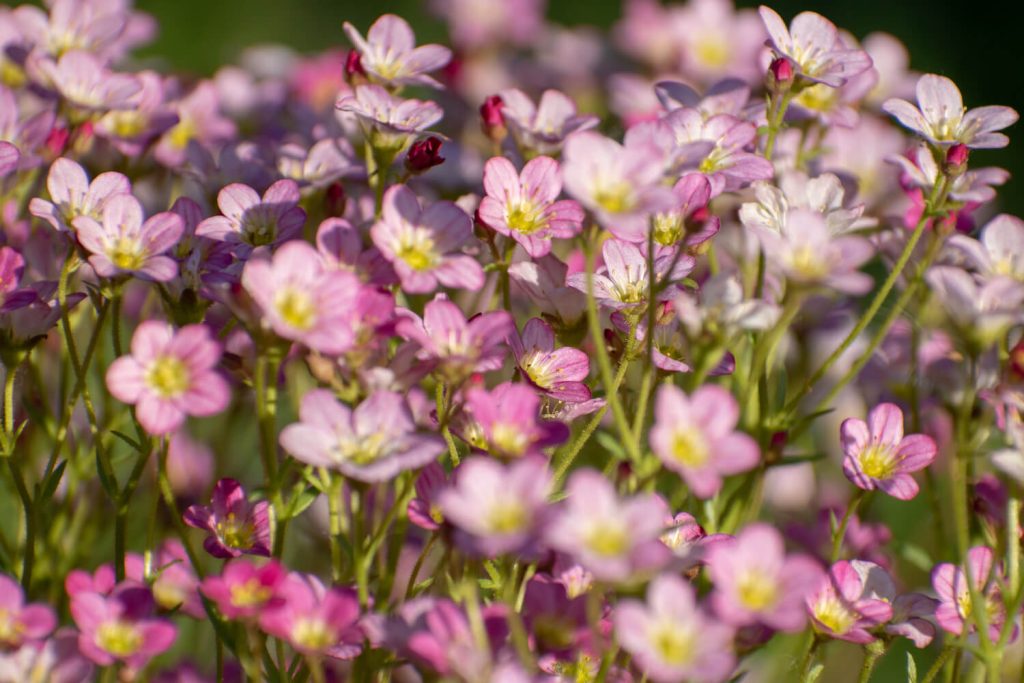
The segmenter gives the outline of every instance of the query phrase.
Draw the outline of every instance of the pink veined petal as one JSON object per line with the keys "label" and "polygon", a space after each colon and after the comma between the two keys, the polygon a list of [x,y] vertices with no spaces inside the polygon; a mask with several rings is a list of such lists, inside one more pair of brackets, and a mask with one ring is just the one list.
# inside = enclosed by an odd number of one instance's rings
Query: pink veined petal
{"label": "pink veined petal", "polygon": [[770,8],[762,5],[758,11],[771,40],[780,52],[787,53],[792,49],[792,43],[789,31],[784,21],[779,14]]}
{"label": "pink veined petal", "polygon": [[77,163],[69,159],[62,157],[54,161],[50,169],[47,180],[47,189],[53,201],[62,204],[68,203],[72,196],[83,196],[89,191],[89,181],[84,169]]}
{"label": "pink veined petal", "polygon": [[403,59],[403,66],[410,72],[423,74],[441,69],[451,61],[452,53],[450,49],[441,45],[429,44],[415,48]]}
{"label": "pink veined petal", "polygon": [[837,41],[837,29],[833,23],[816,12],[805,11],[798,14],[791,22],[791,34],[794,45],[804,48],[817,48],[822,51],[831,50]]}
{"label": "pink veined petal", "polygon": [[926,468],[935,460],[937,453],[937,445],[931,437],[921,434],[913,434],[903,438],[898,447],[897,453],[900,457],[900,469],[905,472],[913,472]]}
{"label": "pink veined petal", "polygon": [[142,365],[147,365],[159,355],[163,353],[174,336],[173,327],[166,322],[150,320],[142,323],[137,327],[133,335],[130,348],[132,356]]}
{"label": "pink veined petal", "polygon": [[691,405],[689,399],[681,389],[671,384],[663,384],[658,390],[655,401],[655,416],[658,423],[669,425],[684,421],[691,424]]}
{"label": "pink veined petal", "polygon": [[429,294],[437,289],[438,281],[434,271],[415,271],[411,269],[403,262],[395,263],[395,268],[399,276],[401,283],[401,287],[405,292],[413,294]]}
{"label": "pink veined petal", "polygon": [[505,204],[492,196],[486,196],[481,199],[477,212],[479,217],[485,224],[501,234],[508,235],[512,232],[510,228],[507,224],[505,212]]}
{"label": "pink veined petal", "polygon": [[882,403],[873,408],[868,417],[872,440],[885,444],[898,445],[903,438],[903,414],[899,407],[891,403]]}
{"label": "pink veined petal", "polygon": [[419,224],[434,231],[435,248],[442,253],[454,250],[462,246],[472,235],[472,221],[468,214],[453,202],[445,201],[440,201],[432,204],[424,210],[419,219]]}
{"label": "pink veined petal", "polygon": [[152,254],[162,254],[177,244],[184,231],[184,223],[180,215],[170,212],[162,212],[151,217],[143,224],[142,229],[148,252]]}
{"label": "pink veined petal", "polygon": [[249,186],[239,183],[234,183],[222,188],[218,194],[218,205],[223,215],[236,221],[240,219],[247,210],[261,203],[261,199],[258,193]]}
{"label": "pink veined petal", "polygon": [[561,193],[561,185],[560,168],[558,162],[548,156],[538,156],[527,163],[523,169],[520,182],[527,195],[537,201],[544,203],[551,203]]}
{"label": "pink veined petal", "polygon": [[329,431],[303,423],[293,423],[282,430],[279,439],[281,446],[295,458],[308,464],[319,467],[333,467],[338,463],[330,456],[337,440]]}
{"label": "pink veined petal", "polygon": [[120,194],[131,194],[131,184],[129,179],[124,175],[117,172],[105,172],[97,176],[89,186],[88,197],[94,204]]}
{"label": "pink veined petal", "polygon": [[573,347],[562,347],[551,352],[549,357],[558,370],[556,376],[559,381],[568,381],[577,382],[586,380],[589,373],[589,356],[581,350]]}
{"label": "pink veined petal", "polygon": [[409,24],[402,18],[393,14],[384,14],[373,23],[367,33],[367,42],[385,54],[390,53],[396,56],[402,56],[414,49],[415,45],[415,36]]}
{"label": "pink veined petal", "polygon": [[523,250],[532,258],[542,258],[551,252],[551,240],[543,236],[547,231],[538,235],[525,235],[519,232],[513,232],[512,236],[515,241],[522,246]]}
{"label": "pink veined petal", "polygon": [[519,174],[510,160],[502,156],[490,158],[484,167],[483,181],[484,189],[488,196],[493,198],[503,205],[513,202],[517,202],[520,198],[521,191]]}
{"label": "pink veined petal", "polygon": [[356,408],[353,413],[352,422],[356,433],[363,436],[368,436],[385,432],[394,437],[413,430],[414,426],[407,406],[402,396],[394,392],[381,390],[373,393]]}
{"label": "pink veined petal", "polygon": [[203,220],[197,227],[195,231],[195,235],[218,241],[238,240],[239,226],[229,218],[222,216],[214,216]]}
{"label": "pink veined petal", "polygon": [[103,253],[106,248],[106,239],[107,235],[106,231],[102,225],[94,219],[88,216],[78,216],[73,219],[72,224],[79,242],[86,250],[94,254]]}
{"label": "pink veined petal", "polygon": [[970,570],[972,578],[978,587],[982,587],[986,584],[991,573],[994,561],[994,553],[990,548],[983,546],[975,546],[968,550],[966,566]]}
{"label": "pink veined petal", "polygon": [[138,276],[157,282],[167,282],[173,279],[178,273],[178,265],[175,260],[167,256],[160,255],[147,259],[143,267],[136,272]]}
{"label": "pink veined petal", "polygon": [[163,399],[147,392],[140,395],[135,409],[137,418],[144,429],[152,435],[161,435],[168,434],[176,430],[184,423],[185,413],[172,401]]}
{"label": "pink veined petal", "polygon": [[1002,106],[985,106],[972,109],[966,113],[962,124],[965,129],[972,130],[979,134],[1001,130],[1014,124],[1019,118],[1018,114],[1013,108]]}
{"label": "pink veined petal", "polygon": [[568,403],[582,403],[590,400],[592,396],[589,388],[581,382],[573,381],[566,381],[564,382],[556,382],[549,387],[545,389],[545,393],[554,399]]}
{"label": "pink veined petal", "polygon": [[612,283],[624,283],[639,280],[637,274],[642,271],[646,274],[646,262],[636,245],[616,239],[605,241],[602,250],[602,254],[608,278]]}
{"label": "pink veined petal", "polygon": [[903,99],[894,98],[885,101],[882,106],[882,109],[893,116],[902,124],[908,128],[923,135],[928,135],[928,124],[918,107]]}
{"label": "pink veined petal", "polygon": [[484,274],[481,266],[473,257],[466,255],[445,257],[440,267],[435,270],[437,280],[446,287],[459,288],[477,292],[484,284]]}
{"label": "pink veined petal", "polygon": [[925,74],[918,81],[916,88],[916,93],[919,106],[926,120],[933,126],[952,120],[958,120],[963,116],[964,112],[962,97],[959,90],[953,81],[946,77],[934,74]]}
{"label": "pink veined petal", "polygon": [[71,614],[76,624],[81,631],[88,633],[94,633],[97,627],[108,618],[110,611],[105,598],[98,593],[89,591],[76,594],[72,596],[70,607]]}
{"label": "pink veined petal", "polygon": [[958,568],[954,565],[950,563],[941,563],[934,568],[932,572],[931,579],[932,585],[940,599],[944,602],[956,602],[958,596],[957,591],[957,587],[960,582],[958,578]]}
{"label": "pink veined petal", "polygon": [[910,474],[897,473],[886,479],[877,480],[877,488],[891,496],[900,500],[909,500],[915,497],[919,490],[919,486]]}
{"label": "pink veined petal", "polygon": [[137,230],[143,225],[143,210],[141,204],[134,196],[127,194],[120,194],[112,197],[104,204],[103,215],[103,224],[105,231],[109,234],[123,234],[127,232]]}
{"label": "pink veined petal", "polygon": [[1009,144],[1009,138],[1005,135],[1001,133],[982,133],[974,137],[970,143],[970,147],[976,149],[999,149],[1005,147]]}
{"label": "pink veined petal", "polygon": [[421,211],[419,202],[414,192],[406,186],[399,184],[388,189],[383,198],[382,217],[383,222],[398,223],[404,221],[414,224],[418,223]]}
{"label": "pink veined petal", "polygon": [[297,184],[294,180],[288,179],[283,179],[275,182],[266,190],[261,201],[267,204],[274,204],[293,205],[298,204],[300,197],[299,189]]}
{"label": "pink veined petal", "polygon": [[[547,352],[554,351],[555,339],[554,331],[548,323],[541,318],[532,318],[524,325],[521,338],[522,340],[522,345],[525,350],[536,349]],[[580,379],[575,377],[565,379]]]}

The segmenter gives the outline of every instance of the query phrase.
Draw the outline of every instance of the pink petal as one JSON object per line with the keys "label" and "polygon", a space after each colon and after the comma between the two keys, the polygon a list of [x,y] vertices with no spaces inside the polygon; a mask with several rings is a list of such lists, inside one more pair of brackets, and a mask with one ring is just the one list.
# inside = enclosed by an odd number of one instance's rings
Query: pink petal
{"label": "pink petal", "polygon": [[561,192],[560,168],[558,162],[547,156],[538,156],[526,164],[521,175],[521,183],[527,195],[543,203],[552,202]]}
{"label": "pink petal", "polygon": [[109,391],[119,401],[129,404],[134,404],[146,387],[144,371],[137,361],[132,356],[124,356],[113,361],[106,372],[106,383]]}
{"label": "pink petal", "polygon": [[916,88],[916,93],[919,106],[926,120],[932,125],[962,116],[964,110],[962,98],[959,90],[953,81],[943,76],[932,74],[925,74],[918,81]]}
{"label": "pink petal", "polygon": [[903,414],[899,407],[891,403],[882,403],[872,409],[868,417],[871,435],[874,441],[894,445],[899,444],[903,437]]}
{"label": "pink petal", "polygon": [[222,188],[218,194],[218,206],[224,216],[234,219],[239,220],[247,210],[261,203],[261,198],[251,187],[238,183],[234,183]]}
{"label": "pink petal", "polygon": [[373,23],[367,33],[367,41],[383,53],[390,53],[396,56],[404,55],[415,48],[415,36],[409,24],[402,18],[393,14],[384,14]]}
{"label": "pink petal", "polygon": [[931,437],[921,434],[915,434],[904,437],[897,449],[897,453],[900,457],[900,470],[906,472],[914,472],[926,468],[935,460],[937,453],[937,445]]}

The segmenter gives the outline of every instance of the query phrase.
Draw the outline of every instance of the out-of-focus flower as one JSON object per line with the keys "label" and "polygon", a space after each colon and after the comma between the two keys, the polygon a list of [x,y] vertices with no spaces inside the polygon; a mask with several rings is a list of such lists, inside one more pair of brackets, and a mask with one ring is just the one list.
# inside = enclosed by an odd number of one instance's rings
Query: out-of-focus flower
{"label": "out-of-focus flower", "polygon": [[1024,320],[1024,312],[1020,309],[1024,300],[1024,283],[1009,277],[997,276],[980,282],[970,274],[959,268],[948,266],[936,266],[929,269],[925,277],[932,290],[945,309],[953,325],[963,338],[978,348],[985,348],[1006,332],[1009,327]]}
{"label": "out-of-focus flower", "polygon": [[78,641],[81,653],[100,666],[109,666],[121,661],[133,669],[140,669],[154,657],[168,650],[176,639],[177,629],[170,621],[152,617],[153,599],[149,589],[141,586],[127,586],[107,596],[94,592],[80,592],[71,597],[70,612],[80,631]]}
{"label": "out-of-focus flower", "polygon": [[172,326],[163,322],[149,320],[139,325],[132,338],[130,354],[116,359],[106,371],[107,388],[115,398],[136,407],[136,416],[143,428],[153,435],[170,434],[181,426],[186,416],[209,416],[221,412],[229,404],[231,393],[225,379],[214,369],[221,357],[221,345],[212,338],[208,329],[201,325],[189,325],[175,332]]}
{"label": "out-of-focus flower", "polygon": [[758,10],[770,37],[770,44],[776,55],[790,60],[798,67],[798,75],[810,81],[836,87],[843,85],[848,79],[870,68],[872,63],[867,53],[862,50],[848,47],[834,24],[818,13],[805,11],[794,17],[789,27],[775,11],[762,5]]}
{"label": "out-of-focus flower", "polygon": [[191,145],[195,145],[211,150],[231,140],[236,134],[236,125],[221,113],[219,96],[215,85],[210,81],[201,81],[184,97],[174,103],[173,108],[179,121],[161,136],[154,149],[155,158],[168,167],[177,168],[186,161]]}
{"label": "out-of-focus flower", "polygon": [[20,585],[6,575],[0,575],[0,646],[6,649],[16,649],[29,642],[45,639],[57,625],[56,615],[49,605],[35,603],[25,604],[24,593]]}
{"label": "out-of-focus flower", "polygon": [[518,146],[533,153],[551,155],[558,153],[568,137],[575,133],[596,127],[599,121],[596,116],[579,114],[575,102],[559,90],[545,90],[536,106],[526,94],[517,89],[507,89],[498,94],[503,105],[500,111],[504,123],[512,134]]}
{"label": "out-of-focus flower", "polygon": [[695,339],[703,334],[727,340],[744,331],[766,329],[775,323],[779,314],[778,307],[759,299],[744,300],[743,287],[734,275],[722,273],[707,280],[696,295],[686,292],[681,293],[674,303],[676,312],[689,336]]}
{"label": "out-of-focus flower", "polygon": [[226,564],[219,576],[209,576],[202,581],[200,591],[209,599],[215,603],[222,614],[229,619],[256,620],[264,608],[282,601],[280,594],[286,574],[281,564],[275,559],[259,567],[247,559],[239,559]]}
{"label": "out-of-focus flower", "polygon": [[451,50],[440,45],[432,44],[416,47],[415,36],[408,22],[394,14],[384,14],[371,25],[365,38],[348,22],[343,23],[345,32],[355,48],[360,52],[362,70],[375,81],[392,87],[413,84],[442,87],[437,81],[426,75],[447,65],[451,58]]}
{"label": "out-of-focus flower", "polygon": [[132,107],[109,112],[97,121],[95,128],[97,135],[105,138],[125,156],[138,157],[156,137],[162,134],[178,122],[178,117],[165,101],[165,87],[163,78],[154,71],[143,71],[135,75],[140,87],[139,91],[132,97]]}
{"label": "out-of-focus flower", "polygon": [[972,267],[985,277],[1007,276],[1019,281],[1024,281],[1024,220],[1007,214],[1000,214],[989,221],[981,230],[978,240],[960,234],[952,235],[948,240],[948,245],[964,252]]}
{"label": "out-of-focus flower", "polygon": [[439,501],[439,494],[448,487],[447,475],[442,465],[435,461],[428,464],[421,469],[415,480],[415,486],[416,496],[408,503],[408,516],[411,523],[428,531],[437,531],[440,527],[444,520]]}
{"label": "out-of-focus flower", "polygon": [[360,653],[364,636],[358,624],[360,615],[359,602],[354,590],[334,587],[326,588],[314,575],[292,573],[280,585],[281,602],[264,607],[259,616],[260,627],[267,633],[288,643],[299,652],[306,655],[325,656],[337,659],[352,659]]}
{"label": "out-of-focus flower", "polygon": [[135,76],[110,72],[93,54],[73,49],[63,54],[56,62],[44,59],[37,62],[37,66],[46,82],[64,98],[70,105],[88,111],[107,111],[133,108],[132,98],[141,90],[141,83]]}
{"label": "out-of-focus flower", "polygon": [[848,479],[862,489],[871,490],[877,488],[898,499],[909,500],[917,494],[919,488],[910,473],[926,468],[933,462],[937,454],[937,446],[931,437],[921,434],[903,435],[903,414],[899,407],[890,403],[882,403],[873,408],[866,421],[851,417],[843,421],[840,431],[844,454],[843,469]]}
{"label": "out-of-focus flower", "polygon": [[[963,634],[974,610],[979,608],[974,602],[970,590],[972,582],[978,596],[984,603],[980,608],[985,610],[989,632],[988,637],[998,641],[1006,616],[1005,609],[1000,596],[997,577],[993,575],[994,553],[989,547],[975,546],[968,550],[966,563],[962,567],[947,563],[938,564],[932,571],[932,585],[938,596],[939,604],[934,612],[938,626],[949,633],[956,635]],[[967,632],[976,630],[972,622]]]}
{"label": "out-of-focus flower", "polygon": [[269,503],[263,500],[250,504],[240,482],[225,477],[215,484],[210,506],[192,505],[184,512],[183,521],[189,526],[206,531],[209,535],[204,541],[204,547],[212,556],[225,559],[248,554],[269,557],[271,540],[270,535]]}
{"label": "out-of-focus flower", "polygon": [[99,221],[102,217],[105,204],[114,196],[131,193],[131,184],[127,177],[117,172],[102,173],[90,182],[85,170],[73,160],[63,157],[54,161],[49,170],[47,185],[50,201],[36,197],[30,201],[29,210],[35,216],[49,223],[55,229],[62,232],[71,232],[74,219],[83,215]]}
{"label": "out-of-focus flower", "polygon": [[496,4],[488,0],[434,0],[431,4],[435,11],[447,21],[453,44],[460,49],[472,51],[492,46],[497,43],[524,45],[536,40],[542,29],[548,0],[510,0]]}

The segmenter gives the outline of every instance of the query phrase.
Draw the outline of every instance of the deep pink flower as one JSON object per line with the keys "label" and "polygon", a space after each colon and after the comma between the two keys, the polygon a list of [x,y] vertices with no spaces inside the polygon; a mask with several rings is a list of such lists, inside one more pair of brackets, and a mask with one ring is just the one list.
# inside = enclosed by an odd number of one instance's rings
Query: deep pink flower
{"label": "deep pink flower", "polygon": [[569,432],[566,426],[560,422],[540,419],[541,399],[533,388],[526,384],[505,382],[488,391],[480,387],[472,387],[466,393],[465,411],[469,422],[463,435],[471,444],[499,458],[509,459],[543,455],[542,449],[562,443],[568,439]]}
{"label": "deep pink flower", "polygon": [[3,140],[0,144],[0,179],[6,178],[11,172],[16,170],[19,164],[21,158],[21,154],[16,146]]}
{"label": "deep pink flower", "polygon": [[219,413],[229,404],[231,393],[227,383],[215,369],[221,357],[221,345],[212,338],[208,329],[201,325],[189,325],[176,332],[170,324],[157,321],[144,321],[136,330],[132,338],[130,355],[121,356],[111,364],[106,374],[107,388],[116,399],[136,406],[136,416],[142,426],[152,435],[170,434],[182,425],[186,415],[205,417]]}
{"label": "deep pink flower", "polygon": [[937,454],[937,446],[932,438],[924,434],[903,435],[903,414],[899,407],[890,403],[882,403],[871,410],[867,421],[849,417],[842,424],[840,430],[844,453],[843,470],[848,479],[862,489],[871,490],[878,488],[897,499],[908,500],[916,496],[919,489],[910,473],[926,468],[933,462]]}
{"label": "deep pink flower", "polygon": [[685,679],[711,683],[728,679],[736,663],[732,646],[733,630],[703,613],[699,607],[693,588],[676,575],[666,573],[655,578],[648,587],[646,603],[633,599],[623,600],[616,607],[613,616],[616,636],[626,651],[632,654],[639,667],[650,680],[660,683],[671,683]]}
{"label": "deep pink flower", "polygon": [[309,392],[303,397],[299,413],[301,421],[287,426],[280,434],[280,444],[298,460],[314,466],[334,469],[355,480],[373,483],[390,480],[403,471],[417,469],[434,460],[446,448],[439,437],[418,432],[405,398],[394,392],[379,390],[373,393],[353,410],[339,402],[331,391],[318,389]]}
{"label": "deep pink flower", "polygon": [[[939,603],[935,611],[936,622],[944,630],[955,635],[962,635],[974,608],[969,581],[973,582],[977,594],[984,602],[989,630],[988,638],[997,641],[1006,618],[1005,608],[999,593],[997,576],[993,576],[994,553],[989,547],[975,546],[968,550],[966,564],[962,567],[947,563],[938,564],[932,571],[932,585],[938,595]],[[976,628],[972,622],[968,632],[973,632]],[[966,573],[970,571],[970,580]]]}
{"label": "deep pink flower", "polygon": [[715,587],[710,599],[717,615],[725,622],[738,627],[759,623],[777,630],[795,632],[803,629],[807,618],[805,600],[817,587],[824,573],[820,566],[809,556],[801,555],[786,556],[782,537],[777,530],[767,524],[755,523],[744,528],[734,539],[713,544],[708,550],[707,560],[710,576]]}
{"label": "deep pink flower", "polygon": [[510,335],[508,341],[520,373],[548,397],[564,402],[577,403],[590,400],[591,393],[585,382],[589,373],[589,356],[580,349],[569,347],[555,348],[555,334],[550,325],[541,318],[532,318],[525,324],[521,335],[515,331]]}
{"label": "deep pink flower", "polygon": [[127,177],[120,173],[112,172],[103,173],[90,182],[85,170],[75,161],[62,157],[54,161],[50,168],[47,180],[47,189],[50,196],[50,202],[39,198],[33,198],[28,207],[33,215],[46,221],[55,229],[62,232],[71,232],[71,226],[74,219],[81,216],[87,216],[98,221],[102,218],[104,205],[114,196],[131,193],[131,185]]}
{"label": "deep pink flower", "polygon": [[143,221],[143,210],[140,202],[128,193],[109,198],[104,204],[101,222],[85,214],[72,220],[79,243],[90,253],[89,262],[99,276],[108,278],[126,275],[131,275],[158,282],[167,282],[178,274],[177,262],[165,254],[176,245],[183,234],[184,226],[179,214],[172,212],[160,212]]}
{"label": "deep pink flower", "polygon": [[752,469],[760,459],[760,451],[754,438],[735,430],[739,417],[739,406],[735,398],[726,390],[714,385],[703,385],[689,397],[680,389],[672,385],[664,385],[658,390],[655,406],[655,423],[650,433],[650,444],[653,451],[668,468],[679,473],[695,496],[704,500],[713,496],[721,489],[722,478]]}
{"label": "deep pink flower", "polygon": [[151,659],[169,649],[173,644],[178,631],[170,621],[151,617],[154,604],[149,589],[141,586],[127,586],[108,596],[93,592],[80,592],[71,597],[70,611],[79,630],[79,648],[83,655],[101,666],[109,666],[119,661],[134,669],[139,669]]}
{"label": "deep pink flower", "polygon": [[29,642],[42,640],[52,632],[58,623],[52,606],[39,603],[25,604],[23,590],[19,584],[6,575],[0,575],[0,647],[7,649],[16,649]]}
{"label": "deep pink flower", "polygon": [[305,222],[306,214],[298,205],[300,198],[298,186],[293,180],[279,180],[269,187],[262,197],[249,186],[236,183],[223,188],[218,195],[218,204],[222,215],[205,219],[196,229],[195,235],[221,241],[255,247],[277,244],[298,236]]}
{"label": "deep pink flower", "polygon": [[233,479],[222,478],[215,485],[210,506],[191,505],[183,515],[183,521],[189,526],[206,531],[209,535],[204,541],[204,547],[212,556],[220,558],[232,558],[246,554],[269,557],[271,544],[269,512],[269,503],[264,500],[249,504],[245,491],[239,482]]}
{"label": "deep pink flower", "polygon": [[364,636],[358,624],[360,613],[359,602],[354,590],[333,587],[328,589],[313,575],[294,573],[287,576],[279,587],[280,603],[266,606],[259,615],[260,626],[266,633],[287,642],[300,653],[308,655],[322,655],[338,659],[352,659],[360,653]]}
{"label": "deep pink flower", "polygon": [[905,100],[893,98],[881,105],[884,110],[898,119],[900,123],[934,144],[945,147],[959,143],[975,149],[1002,148],[1010,143],[1006,135],[997,132],[1015,123],[1020,118],[1013,108],[1002,106],[987,106],[967,110],[964,106],[960,91],[953,81],[946,77],[933,74],[925,74],[918,80],[916,90],[918,107]]}
{"label": "deep pink flower", "polygon": [[863,644],[871,642],[877,638],[869,631],[892,619],[893,608],[887,600],[871,595],[867,583],[870,578],[869,568],[877,568],[877,571],[884,572],[879,566],[866,563],[861,572],[856,564],[843,560],[834,564],[822,579],[817,590],[807,596],[807,606],[815,630],[830,637]]}
{"label": "deep pink flower", "polygon": [[443,143],[439,137],[431,136],[425,139],[413,143],[407,153],[404,165],[408,172],[415,175],[423,173],[433,167],[442,164],[446,158],[440,154]]}
{"label": "deep pink flower", "polygon": [[219,576],[209,576],[202,581],[200,589],[203,595],[215,603],[219,611],[228,619],[243,620],[252,620],[257,618],[264,609],[282,601],[281,590],[287,573],[277,560],[272,560],[259,567],[248,559],[239,559],[227,563]]}
{"label": "deep pink flower", "polygon": [[589,650],[590,633],[588,626],[586,610],[586,598],[580,595],[570,596],[566,585],[549,574],[537,573],[527,582],[523,600],[522,611],[524,622],[538,650],[572,656],[578,649]]}
{"label": "deep pink flower", "polygon": [[838,87],[845,83],[847,79],[872,67],[871,58],[862,50],[849,48],[834,24],[818,13],[805,11],[794,17],[789,27],[775,11],[762,5],[758,10],[770,37],[770,45],[778,56],[788,58],[797,67],[798,75],[810,81]]}
{"label": "deep pink flower", "polygon": [[416,85],[442,86],[427,74],[442,68],[451,60],[451,50],[440,45],[432,44],[416,47],[414,34],[408,22],[393,14],[384,14],[372,24],[365,38],[348,22],[344,22],[344,31],[361,56],[360,62],[363,71],[375,81],[389,86]]}
{"label": "deep pink flower", "polygon": [[374,243],[386,259],[391,262],[401,281],[402,287],[408,293],[429,293],[442,286],[475,290],[482,286],[484,279],[483,269],[473,257],[460,253],[459,249],[472,238],[472,221],[464,211],[452,202],[439,201],[423,208],[414,192],[405,185],[394,185],[385,193],[381,218],[372,227],[370,233]]}

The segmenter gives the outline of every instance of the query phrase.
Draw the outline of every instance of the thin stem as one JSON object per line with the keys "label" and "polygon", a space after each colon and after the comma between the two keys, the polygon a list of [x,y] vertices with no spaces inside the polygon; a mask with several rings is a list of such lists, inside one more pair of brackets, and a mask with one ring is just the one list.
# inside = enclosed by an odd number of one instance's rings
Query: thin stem
{"label": "thin stem", "polygon": [[328,474],[330,481],[327,494],[328,498],[330,547],[332,562],[332,577],[335,583],[342,581],[343,577],[342,550],[339,537],[342,532],[340,502],[341,504],[343,478],[335,474]]}
{"label": "thin stem", "polygon": [[769,162],[772,158],[777,137],[781,129],[784,118],[789,105],[796,93],[791,89],[787,89],[780,98],[778,93],[772,97],[772,105],[769,112],[768,129],[765,145],[764,156]]}
{"label": "thin stem", "polygon": [[437,382],[435,389],[435,393],[436,407],[440,429],[447,445],[451,462],[453,467],[458,467],[460,460],[457,447],[448,425],[450,407],[447,398],[445,387],[441,382]]}
{"label": "thin stem", "polygon": [[437,534],[432,534],[421,551],[414,565],[409,577],[404,595],[404,600],[411,598],[418,577],[423,565],[438,537]]}
{"label": "thin stem", "polygon": [[816,653],[822,642],[822,641],[812,629],[808,634],[806,643],[803,648],[804,652],[800,666],[800,671],[801,681],[807,681],[813,665]]}
{"label": "thin stem", "polygon": [[956,648],[951,645],[947,645],[940,653],[921,681],[921,683],[932,683],[942,670],[951,655],[955,652],[960,652]]}
{"label": "thin stem", "polygon": [[865,647],[865,655],[858,679],[858,683],[868,683],[875,668],[879,660],[887,652],[887,644],[882,641],[876,641]]}
{"label": "thin stem", "polygon": [[830,558],[830,563],[834,563],[838,561],[841,551],[842,545],[847,529],[852,518],[865,496],[865,491],[859,488],[850,501],[833,538],[832,548]]}

